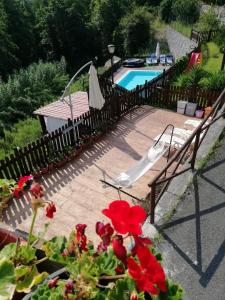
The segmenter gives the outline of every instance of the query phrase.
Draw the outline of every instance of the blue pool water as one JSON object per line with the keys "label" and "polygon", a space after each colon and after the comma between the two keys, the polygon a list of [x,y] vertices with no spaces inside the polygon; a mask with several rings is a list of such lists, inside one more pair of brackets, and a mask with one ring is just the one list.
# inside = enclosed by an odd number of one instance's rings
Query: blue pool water
{"label": "blue pool water", "polygon": [[131,90],[135,88],[138,85],[143,85],[147,79],[147,81],[149,81],[153,80],[156,77],[160,75],[163,71],[157,70],[158,71],[148,70],[132,70],[134,71],[130,71],[127,73],[117,82],[116,83],[120,86],[127,89],[127,90]]}

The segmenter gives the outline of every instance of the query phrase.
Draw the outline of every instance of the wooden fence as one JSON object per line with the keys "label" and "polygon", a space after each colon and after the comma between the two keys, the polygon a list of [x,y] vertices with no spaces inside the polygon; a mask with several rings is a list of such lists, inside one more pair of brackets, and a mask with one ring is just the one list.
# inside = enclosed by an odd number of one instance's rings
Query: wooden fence
{"label": "wooden fence", "polygon": [[105,131],[124,114],[135,106],[142,104],[142,99],[137,93],[127,94],[120,96],[116,94],[112,95],[111,99],[107,101],[102,110],[97,110],[93,109],[74,120],[75,127],[73,128],[71,119],[68,124],[51,133],[44,136],[32,143],[20,149],[20,148],[15,149],[13,154],[0,161],[0,178],[12,178],[18,180],[21,176],[39,172],[44,167],[51,163],[53,158],[62,156],[64,150],[69,146],[80,146],[84,141],[84,137],[87,136],[94,135],[98,130]]}
{"label": "wooden fence", "polygon": [[198,43],[207,42],[211,41],[211,39],[215,36],[217,31],[216,30],[204,31],[199,31],[192,29],[190,39],[193,40]]}
{"label": "wooden fence", "polygon": [[196,87],[185,88],[174,86],[167,85],[161,86],[155,85],[151,86],[147,86],[143,87],[137,91],[144,100],[146,104],[157,107],[161,108],[165,108],[175,110],[177,106],[177,101],[182,100],[197,103],[198,106],[204,109],[208,106],[212,106],[220,94],[220,92],[207,90]]}

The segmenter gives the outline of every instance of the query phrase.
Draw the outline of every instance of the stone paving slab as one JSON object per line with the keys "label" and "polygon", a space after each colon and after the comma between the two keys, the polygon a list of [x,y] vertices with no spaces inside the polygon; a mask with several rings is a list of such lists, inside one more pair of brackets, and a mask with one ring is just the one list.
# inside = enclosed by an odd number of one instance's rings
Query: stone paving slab
{"label": "stone paving slab", "polygon": [[[101,210],[107,207],[110,202],[115,199],[119,199],[118,191],[104,186],[99,180],[104,178],[108,180],[117,176],[128,169],[140,159],[154,143],[153,139],[164,129],[167,124],[172,123],[177,127],[182,128],[185,120],[191,117],[178,114],[174,112],[166,110],[153,108],[149,106],[141,106],[125,116],[121,119],[114,130],[104,136],[104,138],[87,150],[77,159],[69,163],[63,168],[44,177],[41,181],[46,192],[46,197],[56,203],[57,211],[49,229],[47,237],[50,237],[56,234],[62,234],[67,235],[76,223],[89,223],[87,232],[90,239],[95,239],[95,222],[104,220]],[[28,193],[24,199],[20,200],[15,200],[6,211],[4,215],[4,222],[15,228],[17,227],[23,230],[27,231],[30,223],[31,210]],[[159,171],[166,162],[166,158],[163,157],[152,169],[135,184],[133,188],[127,190],[128,192],[141,198],[146,196],[149,192],[148,184],[151,180]],[[41,211],[36,226],[36,230],[42,227],[45,222],[50,221],[45,217]],[[128,198],[129,202],[133,200]]]}

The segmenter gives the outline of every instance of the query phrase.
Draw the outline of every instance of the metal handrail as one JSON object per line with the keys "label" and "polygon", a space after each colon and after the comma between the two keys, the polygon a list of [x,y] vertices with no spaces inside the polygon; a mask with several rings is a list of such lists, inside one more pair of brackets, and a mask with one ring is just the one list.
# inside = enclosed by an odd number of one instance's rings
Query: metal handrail
{"label": "metal handrail", "polygon": [[[151,208],[150,212],[151,216],[151,223],[154,223],[154,214],[155,208],[160,198],[172,179],[173,178],[189,170],[194,168],[197,152],[208,130],[212,124],[225,115],[225,104],[224,102],[221,109],[221,113],[218,117],[217,114],[225,97],[225,88],[214,104],[211,111],[207,117],[203,119],[199,126],[195,129],[188,139],[186,140],[182,146],[169,161],[166,166],[162,169],[160,173],[156,175],[148,185],[151,189]],[[177,169],[179,166],[186,152],[184,151],[192,144],[194,139],[195,139],[194,149],[191,158],[189,162],[191,162],[191,166],[186,168],[185,170],[182,170],[178,173],[176,173]],[[167,178],[160,179],[162,176],[177,159],[179,159],[172,173],[172,175]],[[160,193],[157,198],[157,203],[156,200],[156,186],[162,182],[166,183],[163,189]],[[212,117],[212,120],[210,120],[209,124],[206,124],[210,117]],[[203,137],[200,137],[201,132],[204,132]]]}

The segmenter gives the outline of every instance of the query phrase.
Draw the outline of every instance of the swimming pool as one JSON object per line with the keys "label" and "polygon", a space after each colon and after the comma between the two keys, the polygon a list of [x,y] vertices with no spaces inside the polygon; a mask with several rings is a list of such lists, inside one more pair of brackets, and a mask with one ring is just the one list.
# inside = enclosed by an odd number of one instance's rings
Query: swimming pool
{"label": "swimming pool", "polygon": [[135,88],[138,85],[143,85],[147,79],[147,81],[149,81],[153,80],[155,78],[160,75],[163,71],[159,70],[155,71],[156,70],[133,70],[126,73],[125,73],[123,77],[119,79],[116,83],[117,84],[122,87],[128,89],[126,90],[131,90]]}

